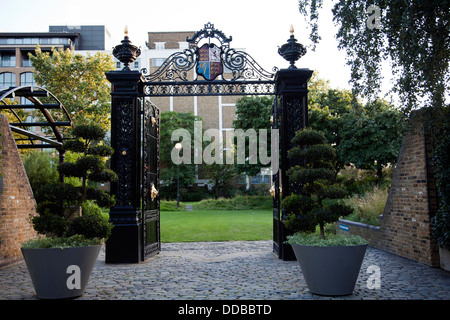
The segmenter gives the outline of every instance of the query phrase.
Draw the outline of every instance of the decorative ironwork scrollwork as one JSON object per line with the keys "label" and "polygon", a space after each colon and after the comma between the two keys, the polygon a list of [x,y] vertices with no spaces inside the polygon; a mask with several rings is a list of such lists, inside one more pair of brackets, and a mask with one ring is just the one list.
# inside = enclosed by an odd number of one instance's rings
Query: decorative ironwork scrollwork
{"label": "decorative ironwork scrollwork", "polygon": [[188,81],[188,72],[194,68],[196,64],[197,58],[194,51],[187,49],[182,52],[178,52],[173,54],[167,58],[163,64],[153,73],[145,77],[148,82],[158,81]]}
{"label": "decorative ironwork scrollwork", "polygon": [[145,83],[144,90],[144,95],[147,96],[203,96],[232,95],[275,95],[275,85],[273,81],[216,81],[212,82],[204,81],[196,81],[194,82],[181,82],[177,83],[173,82],[165,82]]}
{"label": "decorative ironwork scrollwork", "polygon": [[[271,88],[264,87],[274,82],[275,74],[278,69],[273,67],[273,73],[267,71],[260,66],[250,55],[243,51],[238,51],[229,47],[232,37],[228,37],[220,31],[214,28],[214,24],[208,23],[203,29],[195,33],[192,37],[186,39],[189,44],[189,49],[171,55],[166,60],[157,70],[150,74],[145,76],[144,90],[146,95],[210,95],[212,91],[219,95],[223,91],[238,95],[247,94],[273,94]],[[204,84],[205,80],[198,80],[199,73],[208,82],[212,83],[221,82],[219,86]],[[255,83],[247,83],[251,81],[267,81],[260,86]],[[194,76],[192,81],[187,78],[192,69]],[[237,82],[239,83],[231,85],[227,83]],[[205,47],[204,39],[208,40]],[[219,42],[220,48],[215,44]],[[184,84],[173,82],[184,82]]]}
{"label": "decorative ironwork scrollwork", "polygon": [[118,205],[130,205],[132,197],[132,187],[130,183],[132,175],[132,166],[133,162],[131,149],[129,147],[133,145],[132,140],[134,135],[133,122],[133,104],[129,100],[125,99],[123,100],[118,100],[117,103],[116,127],[117,133],[117,147],[119,155],[117,159],[117,172],[119,179],[117,183],[117,192],[116,201]]}
{"label": "decorative ironwork scrollwork", "polygon": [[[237,51],[234,49],[227,49],[225,51],[223,60],[225,68],[231,71],[232,75],[232,80],[237,80],[241,79],[248,80],[272,80],[275,74],[267,71],[262,68],[250,55],[245,52],[241,51]],[[276,67],[272,70],[276,71]]]}

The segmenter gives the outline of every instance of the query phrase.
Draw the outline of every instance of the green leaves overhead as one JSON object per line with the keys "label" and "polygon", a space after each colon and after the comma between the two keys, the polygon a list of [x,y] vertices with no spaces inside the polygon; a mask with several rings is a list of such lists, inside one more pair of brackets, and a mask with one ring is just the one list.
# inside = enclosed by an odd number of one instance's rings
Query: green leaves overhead
{"label": "green leaves overhead", "polygon": [[[449,30],[450,12],[447,0],[435,0],[431,1],[415,0],[362,0],[358,1],[350,0],[339,0],[334,2],[332,10],[333,20],[338,28],[336,37],[339,42],[339,48],[345,50],[347,54],[347,63],[351,68],[351,82],[355,94],[373,100],[379,95],[382,77],[381,72],[383,63],[389,60],[394,82],[391,89],[399,94],[403,109],[407,114],[412,110],[425,106],[436,108],[446,107],[445,94],[449,89],[450,34]],[[299,0],[299,10],[302,15],[309,17],[310,29],[310,38],[314,49],[320,40],[319,29],[319,12],[324,0]]]}
{"label": "green leaves overhead", "polygon": [[114,69],[114,63],[112,57],[108,54],[104,52],[98,52],[93,55],[84,56],[80,54],[75,54],[68,49],[65,51],[53,48],[51,52],[43,52],[38,45],[34,55],[29,54],[34,70],[34,79],[40,86],[44,86],[60,100],[69,113],[75,125],[86,124],[96,124],[105,129],[110,129],[110,85],[106,78],[105,73]]}

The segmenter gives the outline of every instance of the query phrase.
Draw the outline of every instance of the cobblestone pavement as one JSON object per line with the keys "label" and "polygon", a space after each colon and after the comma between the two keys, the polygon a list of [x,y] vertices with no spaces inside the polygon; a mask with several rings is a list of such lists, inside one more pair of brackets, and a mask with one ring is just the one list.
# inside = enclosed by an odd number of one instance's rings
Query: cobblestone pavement
{"label": "cobblestone pavement", "polygon": [[[368,247],[353,295],[331,298],[314,295],[309,292],[297,261],[281,261],[272,252],[272,241],[236,242],[188,243],[163,243],[161,253],[139,264],[105,264],[103,250],[100,255],[92,273],[86,292],[77,300],[129,300],[133,299],[152,300],[224,300],[250,299],[265,300],[317,300],[321,299],[348,300],[406,300],[450,300],[450,273],[441,269],[433,268],[374,248]],[[25,263],[21,262],[0,269],[0,300],[37,299]],[[381,273],[380,289],[368,289],[371,265],[379,266]]]}

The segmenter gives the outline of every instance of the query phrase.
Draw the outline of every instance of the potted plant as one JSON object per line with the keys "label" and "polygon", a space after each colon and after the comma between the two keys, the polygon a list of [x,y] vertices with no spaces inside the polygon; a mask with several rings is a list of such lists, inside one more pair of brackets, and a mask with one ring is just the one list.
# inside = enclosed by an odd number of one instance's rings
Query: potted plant
{"label": "potted plant", "polygon": [[353,292],[366,249],[368,243],[364,239],[325,232],[325,224],[336,222],[340,217],[348,215],[353,212],[351,208],[339,202],[345,196],[346,190],[334,183],[335,175],[333,168],[333,160],[335,156],[335,149],[326,144],[324,136],[321,132],[306,128],[298,131],[292,141],[297,146],[289,151],[288,156],[303,165],[294,165],[287,173],[291,181],[300,185],[302,190],[302,194],[292,194],[282,199],[282,206],[285,215],[284,222],[287,228],[292,234],[286,238],[292,247],[310,292],[315,294],[331,296],[347,295]]}
{"label": "potted plant", "polygon": [[114,204],[114,200],[108,193],[99,190],[91,183],[112,181],[116,179],[116,174],[109,169],[105,169],[106,158],[112,154],[112,148],[102,144],[102,140],[105,135],[105,131],[96,125],[82,125],[72,129],[74,139],[66,141],[63,146],[64,151],[71,151],[74,159],[60,164],[58,170],[61,176],[65,178],[66,183],[47,184],[35,190],[34,194],[39,215],[32,218],[33,226],[38,233],[46,236],[30,240],[22,245],[22,252],[38,298],[45,299],[72,298],[83,294],[102,245],[111,233],[112,225],[101,213],[100,207],[110,207]]}

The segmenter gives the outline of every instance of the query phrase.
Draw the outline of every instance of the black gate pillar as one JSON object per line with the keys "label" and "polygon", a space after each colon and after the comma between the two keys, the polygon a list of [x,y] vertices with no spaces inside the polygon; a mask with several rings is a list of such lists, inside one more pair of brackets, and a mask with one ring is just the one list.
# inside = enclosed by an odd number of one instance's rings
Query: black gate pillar
{"label": "black gate pillar", "polygon": [[297,163],[287,157],[288,152],[293,146],[291,141],[297,131],[308,126],[307,85],[308,81],[312,75],[313,71],[308,69],[297,69],[293,63],[306,53],[306,50],[294,37],[292,28],[289,41],[278,50],[280,54],[291,63],[289,69],[282,69],[277,72],[275,80],[276,84],[276,93],[279,99],[279,108],[277,111],[277,120],[279,129],[280,155],[280,169],[278,173],[274,178],[276,181],[275,185],[280,188],[275,196],[274,203],[274,249],[280,259],[287,260],[297,260],[290,245],[285,244],[288,233],[282,221],[283,213],[280,204],[281,200],[292,193],[301,193],[301,187],[290,181],[286,173],[288,169]]}
{"label": "black gate pillar", "polygon": [[125,64],[124,70],[107,72],[106,77],[111,83],[111,144],[115,151],[111,159],[111,168],[118,174],[118,180],[111,184],[111,193],[115,195],[116,205],[110,209],[110,220],[114,225],[110,238],[106,241],[106,263],[139,263],[141,259],[140,195],[141,159],[140,153],[141,137],[141,107],[139,96],[142,96],[140,83],[141,75],[139,71],[131,71],[128,64],[133,62],[140,53],[139,49],[130,43],[127,34],[121,44],[115,47],[113,53],[115,57]]}

